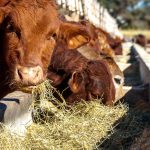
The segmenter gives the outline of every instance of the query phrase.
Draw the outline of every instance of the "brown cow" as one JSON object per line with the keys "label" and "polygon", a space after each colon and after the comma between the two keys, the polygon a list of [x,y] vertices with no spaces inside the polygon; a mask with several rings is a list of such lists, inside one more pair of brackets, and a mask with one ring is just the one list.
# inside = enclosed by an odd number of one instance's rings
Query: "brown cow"
{"label": "brown cow", "polygon": [[[50,69],[49,71],[51,71],[49,79],[53,80],[55,82],[52,84],[56,86],[58,90],[63,91],[63,95],[65,98],[68,104],[72,104],[77,102],[81,100],[82,99],[86,100],[90,100],[93,98],[99,98],[103,97],[103,103],[107,105],[112,105],[114,100],[115,100],[115,90],[111,74],[107,65],[105,61],[101,60],[95,60],[93,61],[86,58],[75,49],[74,50],[70,50],[67,45],[67,44],[64,39],[59,38],[57,42],[57,47],[56,47],[52,57]],[[80,42],[80,38],[79,37],[78,42]],[[52,75],[53,73],[54,77],[52,79]],[[69,88],[65,90],[64,91],[65,88]],[[57,74],[57,76],[54,75]]]}
{"label": "brown cow", "polygon": [[113,80],[116,90],[115,101],[116,101],[123,97],[124,93],[123,92],[124,76],[122,71],[120,70],[119,66],[118,66],[113,58],[109,56],[105,55],[100,55],[96,53],[90,48],[88,47],[90,46],[83,46],[85,47],[78,48],[78,50],[82,55],[90,60],[104,60],[107,64],[112,75]]}
{"label": "brown cow", "polygon": [[[90,41],[82,46],[81,46],[77,49],[78,51],[79,52],[90,61],[91,60],[104,60],[107,64],[109,68],[113,78],[113,81],[115,85],[116,91],[115,100],[119,100],[123,95],[123,91],[122,87],[124,83],[124,77],[123,73],[120,69],[119,67],[114,60],[112,56],[107,53],[103,53],[100,48],[101,46],[99,42],[98,36],[96,32],[95,28],[93,25],[86,21],[83,21],[78,23],[72,22],[66,22],[67,25],[67,23],[71,25],[71,26],[75,25],[81,27],[81,26],[85,26],[85,27],[89,32],[90,37]],[[65,77],[65,75],[61,78],[62,77],[57,75],[59,74],[49,73],[49,77],[51,74],[51,78],[54,82],[53,83],[54,86],[58,85],[62,82]],[[80,37],[77,42],[76,40],[74,43],[76,43],[80,42]],[[76,63],[77,65],[76,61],[74,64],[74,68],[76,68]],[[55,60],[57,60],[57,55],[54,56],[56,56]],[[69,30],[66,32],[70,32]],[[81,69],[83,67],[82,65]],[[72,69],[73,71],[73,66]],[[66,62],[68,63],[70,62]],[[69,64],[65,64],[67,65]],[[79,63],[80,65],[80,62]]]}
{"label": "brown cow", "polygon": [[[56,88],[59,85],[58,89],[62,89],[63,90],[68,86],[68,82],[66,82],[65,86],[63,81],[66,77],[67,75],[67,81],[68,81],[70,76],[65,74],[69,71],[72,75],[75,70],[76,73],[76,69],[81,71],[86,66],[86,62],[89,61],[98,61],[96,60],[105,61],[106,62],[112,75],[113,81],[115,85],[116,90],[115,99],[116,100],[120,99],[123,95],[122,87],[124,82],[124,76],[122,72],[116,63],[111,55],[102,52],[100,46],[100,45],[96,31],[94,26],[87,22],[83,21],[78,23],[72,22],[67,22],[66,20],[66,24],[68,24],[68,28],[62,30],[68,33],[70,32],[69,25],[72,26],[77,26],[80,28],[84,26],[88,31],[90,36],[90,40],[88,43],[81,46],[77,49],[82,55],[80,55],[76,52],[65,52],[68,48],[63,46],[66,46],[62,44],[62,48],[58,49],[63,49],[64,53],[60,54],[55,50],[56,55],[55,53],[53,56],[52,63],[53,64],[51,68],[53,72],[49,72],[50,79],[54,81],[53,84]],[[82,41],[79,37],[78,40],[77,40],[73,42],[77,44]],[[83,91],[80,95],[81,98],[84,97],[82,94],[88,93]],[[99,67],[95,63],[95,67],[97,66],[97,68],[101,69],[100,66],[102,65],[99,65]],[[71,97],[73,97],[73,94],[71,94]],[[65,41],[66,36],[63,40]],[[73,99],[72,102],[75,98],[75,97],[71,99]],[[87,65],[89,69],[90,66]],[[63,68],[62,71],[61,70],[60,72],[61,68]],[[67,68],[68,70],[63,70]],[[66,94],[65,98],[66,97],[68,99]],[[57,71],[53,70],[57,69]],[[58,63],[61,62],[62,60],[62,63]],[[58,39],[60,39],[59,36]],[[99,55],[102,54],[104,55]],[[94,64],[93,67],[94,69]]]}
{"label": "brown cow", "polygon": [[146,47],[147,43],[147,39],[146,38],[143,34],[139,34],[135,36],[134,36],[132,40],[134,40],[132,41],[144,47]]}
{"label": "brown cow", "polygon": [[122,44],[124,41],[125,40],[118,37],[114,37],[113,39],[110,35],[108,41],[112,49],[114,50],[116,56],[117,55],[122,55],[123,53]]}
{"label": "brown cow", "polygon": [[[123,73],[120,69],[118,65],[116,63],[113,57],[114,57],[113,53],[111,53],[112,51],[108,43],[105,35],[101,34],[101,36],[96,35],[97,34],[96,32],[97,30],[94,26],[87,22],[83,22],[82,20],[82,24],[84,24],[90,31],[90,35],[92,35],[92,37],[89,43],[79,48],[78,49],[79,52],[84,56],[90,60],[101,60],[101,59],[105,61],[108,65],[113,78],[116,90],[116,93],[115,100],[119,100],[123,95],[123,89],[122,89],[124,82],[124,77]],[[97,37],[99,37],[98,41],[100,41],[97,44]],[[94,36],[95,38],[95,39],[93,38]],[[103,37],[102,35],[104,35]]]}
{"label": "brown cow", "polygon": [[113,37],[108,33],[101,28],[97,28],[96,31],[98,32],[98,36],[101,47],[102,50],[106,52],[107,56],[108,54],[112,57],[114,57],[114,55],[122,55],[122,45],[123,39],[121,39],[118,37]]}
{"label": "brown cow", "polygon": [[59,21],[57,16],[57,12],[53,5],[53,1],[43,0],[35,1],[37,0],[28,0],[30,1],[22,0],[18,1],[16,0],[4,1],[1,3],[0,12],[0,50],[1,74],[0,81],[4,81],[5,83],[1,83],[0,88],[1,89],[0,94],[1,98],[8,92],[4,93],[5,89],[3,89],[4,84],[7,84],[7,89],[11,88],[12,90],[17,87],[32,86],[38,84],[44,80],[45,80],[50,57],[55,45],[54,37],[59,27]]}
{"label": "brown cow", "polygon": [[63,37],[69,37],[69,39],[65,38],[67,42],[68,47],[70,48],[79,47],[77,42],[74,46],[74,41],[78,41],[80,38],[82,44],[88,42],[88,34],[84,28],[84,36],[80,36],[80,32],[83,32],[83,28],[79,28],[72,26],[72,30],[69,32],[64,32],[68,35],[63,34],[63,32],[58,32],[68,29],[68,25],[60,21],[55,6],[55,2],[52,0],[18,0],[4,0],[0,2],[0,99],[8,93],[16,89],[21,89],[21,90],[25,87],[30,87],[38,84],[44,81],[46,77],[49,64],[53,50],[55,46],[56,42],[55,40],[58,34]]}

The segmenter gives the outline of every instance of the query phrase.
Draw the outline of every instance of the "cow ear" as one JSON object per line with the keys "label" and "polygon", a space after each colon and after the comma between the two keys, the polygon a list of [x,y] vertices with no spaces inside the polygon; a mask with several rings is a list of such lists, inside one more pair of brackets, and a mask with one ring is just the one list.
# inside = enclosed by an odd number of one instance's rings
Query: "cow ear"
{"label": "cow ear", "polygon": [[68,42],[67,43],[69,49],[75,49],[80,47],[88,42],[88,38],[84,37],[86,36],[80,35],[76,35],[73,37],[69,38]]}
{"label": "cow ear", "polygon": [[74,72],[72,75],[71,79],[69,81],[69,86],[71,90],[73,93],[77,93],[83,90],[84,86],[84,78],[82,73],[80,72]]}
{"label": "cow ear", "polygon": [[68,49],[74,49],[78,48],[87,43],[90,41],[90,35],[85,26],[80,24],[69,22],[62,22],[60,26],[60,31],[61,37],[63,37],[67,44]]}

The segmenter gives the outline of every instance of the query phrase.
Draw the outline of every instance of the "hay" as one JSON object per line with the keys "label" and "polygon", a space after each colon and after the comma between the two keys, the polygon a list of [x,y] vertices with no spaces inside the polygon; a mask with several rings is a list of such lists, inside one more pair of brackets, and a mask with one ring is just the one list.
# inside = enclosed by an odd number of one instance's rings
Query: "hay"
{"label": "hay", "polygon": [[50,123],[40,124],[32,124],[28,129],[28,131],[24,140],[22,138],[15,136],[11,136],[10,134],[6,132],[2,133],[3,136],[0,135],[0,146],[1,148],[5,147],[7,149],[14,149],[19,146],[22,149],[45,149],[43,150],[50,149],[61,149],[65,150],[72,149],[93,149],[100,140],[105,138],[106,136],[108,139],[108,132],[112,133],[113,132],[113,128],[112,126],[116,120],[124,115],[126,111],[126,107],[125,107],[121,105],[113,108],[109,108],[101,105],[97,102],[89,102],[91,103],[85,105],[83,104],[79,104],[78,106],[74,107],[74,111],[68,111],[64,113],[63,119],[57,120],[59,119],[54,119],[54,121]]}
{"label": "hay", "polygon": [[[120,104],[114,107],[107,107],[101,104],[98,100],[92,101],[88,103],[84,102],[78,104],[74,106],[70,109],[66,111],[65,106],[66,106],[65,101],[59,102],[54,98],[53,93],[56,90],[49,85],[49,81],[46,81],[46,83],[39,86],[37,90],[36,88],[33,93],[33,97],[37,98],[32,107],[36,110],[32,113],[36,116],[35,120],[40,123],[35,123],[28,127],[27,132],[25,137],[20,137],[17,135],[13,135],[7,131],[6,127],[3,132],[0,133],[0,149],[11,150],[21,149],[22,150],[32,149],[32,150],[36,149],[41,150],[50,150],[54,149],[61,150],[84,150],[82,149],[90,150],[95,148],[102,144],[104,140],[109,138],[111,134],[113,134],[114,123],[120,118],[125,115],[128,110],[127,106]],[[58,103],[59,109],[54,105],[52,105],[51,101],[57,103]],[[41,121],[44,117],[44,121],[42,123]],[[41,116],[41,112],[44,114]]]}
{"label": "hay", "polygon": [[103,105],[97,100],[87,103],[84,101],[74,106],[70,109],[65,109],[67,105],[59,92],[58,94],[62,98],[62,102],[60,102],[53,96],[53,92],[57,92],[49,83],[47,80],[46,82],[33,91],[34,102],[32,106],[34,110],[33,114],[35,123],[28,127],[25,137],[22,137],[18,135],[8,132],[7,127],[2,126],[2,130],[0,133],[0,149],[11,150],[21,149],[22,150],[34,149],[43,150],[51,150],[55,149],[60,150],[90,150],[94,149],[103,150],[125,149],[125,150],[137,148],[137,141],[142,148],[146,145],[147,149],[147,142],[149,145],[149,134],[146,134],[148,128],[149,130],[150,120],[150,111],[140,111],[133,108],[128,109],[127,105],[119,104],[113,107],[108,107]]}

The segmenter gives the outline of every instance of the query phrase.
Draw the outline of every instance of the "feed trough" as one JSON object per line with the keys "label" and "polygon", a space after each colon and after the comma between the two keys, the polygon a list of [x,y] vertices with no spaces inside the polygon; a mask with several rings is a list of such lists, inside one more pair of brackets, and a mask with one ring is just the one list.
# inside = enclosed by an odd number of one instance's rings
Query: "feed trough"
{"label": "feed trough", "polygon": [[[74,108],[70,111],[61,110],[57,115],[47,122],[41,124],[37,123],[38,124],[32,123],[32,112],[34,111],[34,107],[31,107],[32,102],[32,98],[30,94],[26,94],[18,91],[10,94],[1,100],[0,105],[0,110],[1,122],[8,127],[10,132],[6,134],[6,136],[2,135],[3,139],[0,144],[3,146],[4,143],[10,147],[19,146],[22,148],[39,148],[43,149],[50,148],[64,149],[70,147],[73,149],[84,148],[82,149],[102,148],[102,147],[108,149],[108,145],[112,148],[116,148],[118,137],[120,138],[119,146],[128,146],[128,138],[132,138],[142,132],[144,122],[143,122],[142,118],[148,118],[149,114],[143,114],[134,110],[128,110],[128,107],[125,105],[119,104],[115,107],[109,108],[98,103],[89,103],[91,104],[84,103]],[[147,102],[143,104],[140,98],[135,100],[133,96],[139,94],[143,95],[143,91],[147,90],[148,86],[149,80],[144,77],[144,72],[147,72],[147,66],[145,67],[145,71],[142,73],[140,67],[141,67],[140,56],[137,52],[138,46],[131,43],[127,43],[123,45],[129,47],[128,52],[126,52],[127,58],[128,63],[120,61],[118,60],[123,56],[119,56],[117,61],[120,67],[125,73],[125,82],[124,91],[127,96],[125,97],[130,104],[143,111],[146,111],[150,108]],[[14,136],[10,139],[10,133],[17,133],[25,138],[22,143],[22,138]],[[48,107],[49,103],[45,103],[46,107],[42,105],[43,108],[49,108],[49,111],[56,111]],[[130,61],[130,54],[134,55],[135,60]],[[44,90],[43,93],[42,98],[44,105],[45,99]],[[136,132],[132,129],[136,126]],[[122,142],[125,142],[125,145],[121,145]],[[134,100],[139,103],[133,103]],[[133,93],[129,96],[128,93]],[[46,93],[50,91],[48,89]],[[148,98],[148,92],[147,95]]]}
{"label": "feed trough", "polygon": [[7,125],[8,129],[10,129],[10,131],[15,133],[15,132],[20,134],[24,134],[26,130],[26,127],[32,123],[32,117],[30,108],[32,101],[31,95],[29,94],[28,94],[18,91],[15,92],[8,95],[2,99],[0,101],[0,122],[6,125]]}

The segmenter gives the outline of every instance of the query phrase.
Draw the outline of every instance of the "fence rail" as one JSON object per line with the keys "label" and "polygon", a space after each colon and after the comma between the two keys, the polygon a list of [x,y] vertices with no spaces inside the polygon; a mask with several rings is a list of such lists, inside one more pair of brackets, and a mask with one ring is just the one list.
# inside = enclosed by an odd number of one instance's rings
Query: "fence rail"
{"label": "fence rail", "polygon": [[67,10],[72,11],[76,13],[81,16],[83,16],[88,20],[95,25],[95,26],[100,27],[107,31],[108,32],[112,34],[110,35],[116,35],[120,37],[122,37],[122,34],[119,32],[117,23],[116,22],[116,21],[109,13],[101,4],[96,1],[98,0],[56,0],[58,5]]}

